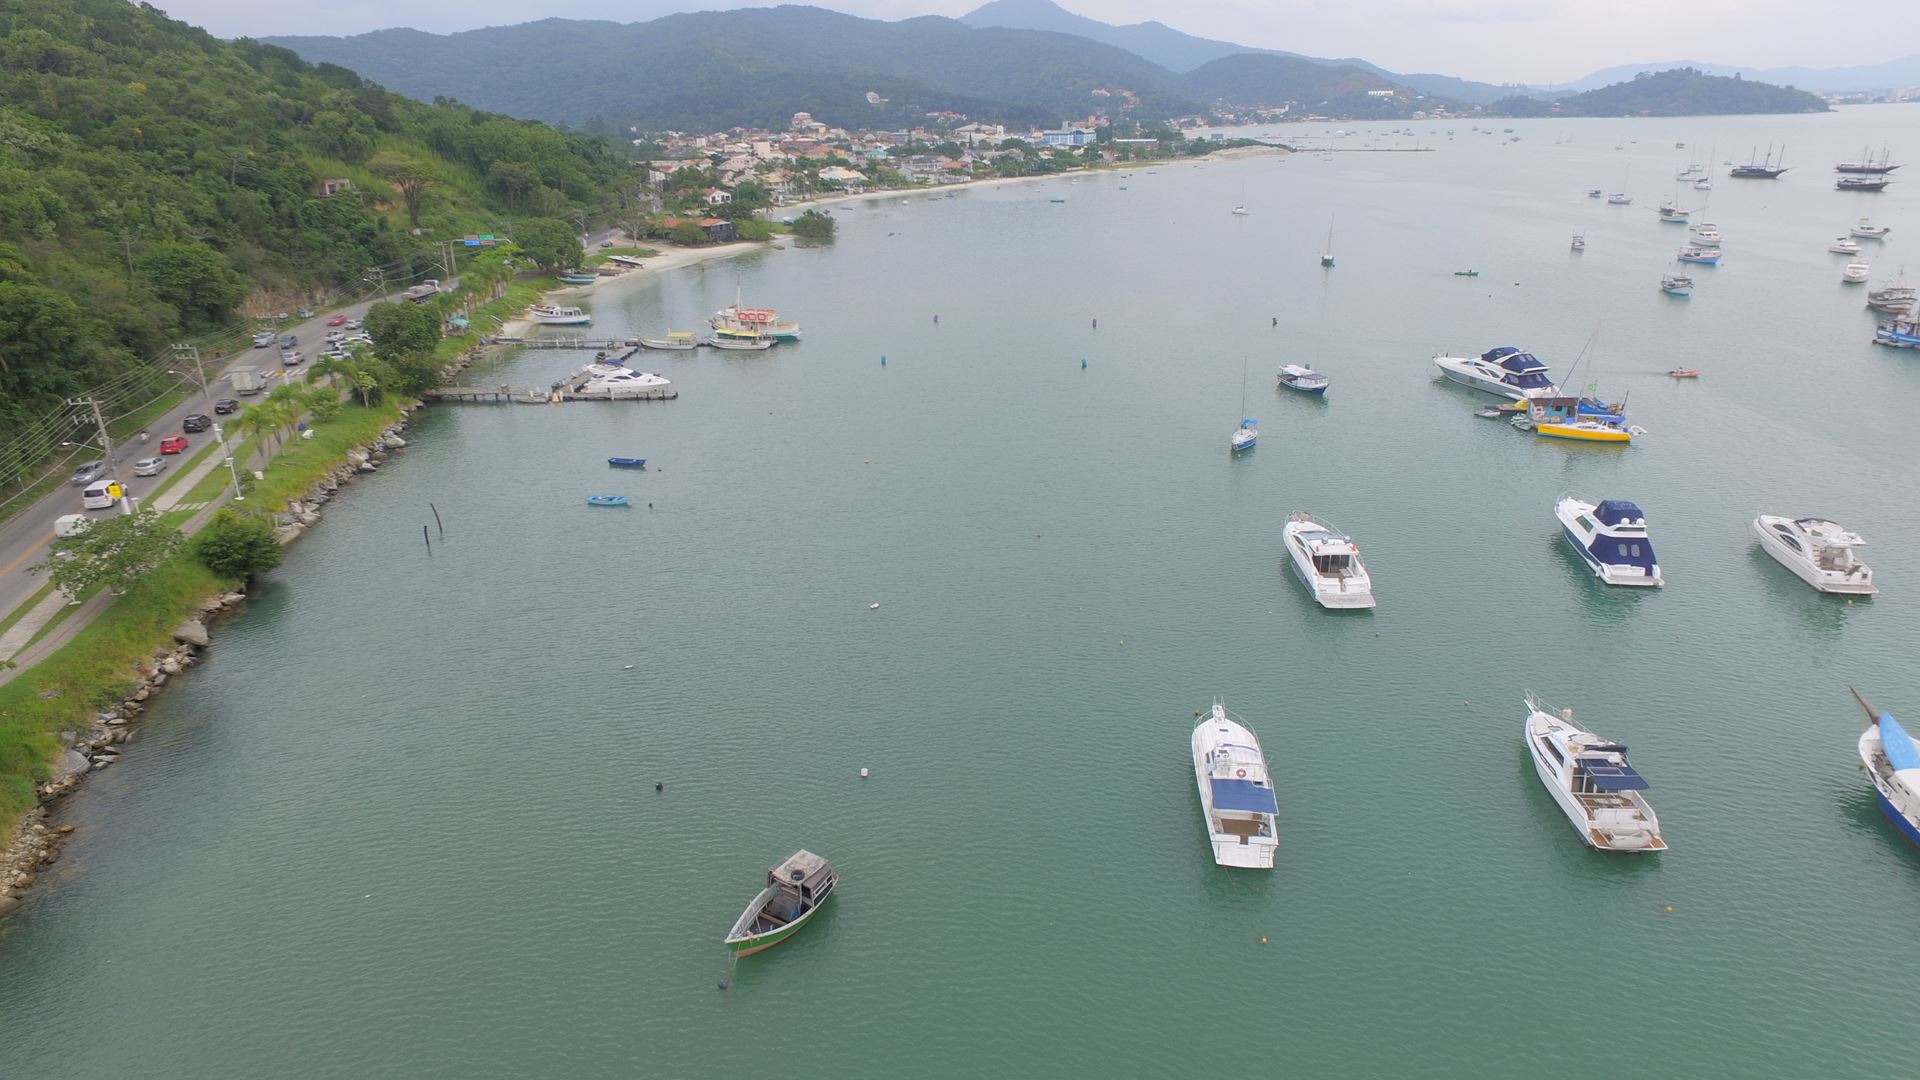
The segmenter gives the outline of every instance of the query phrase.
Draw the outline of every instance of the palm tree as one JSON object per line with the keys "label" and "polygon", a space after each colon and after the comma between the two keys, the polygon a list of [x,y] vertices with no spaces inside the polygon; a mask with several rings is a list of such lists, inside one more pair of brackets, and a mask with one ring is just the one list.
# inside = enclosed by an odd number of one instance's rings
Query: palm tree
{"label": "palm tree", "polygon": [[258,450],[263,465],[267,457],[266,442],[271,433],[277,429],[278,421],[272,414],[273,410],[270,406],[262,405],[246,409],[232,425],[243,433],[257,438],[259,442]]}

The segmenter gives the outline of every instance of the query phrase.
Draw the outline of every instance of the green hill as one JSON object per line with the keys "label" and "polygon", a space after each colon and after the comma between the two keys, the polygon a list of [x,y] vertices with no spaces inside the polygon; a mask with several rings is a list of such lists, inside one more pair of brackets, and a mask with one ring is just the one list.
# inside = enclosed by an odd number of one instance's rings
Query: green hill
{"label": "green hill", "polygon": [[1184,76],[1183,83],[1196,97],[1238,106],[1278,106],[1292,100],[1310,108],[1327,102],[1357,100],[1367,102],[1366,91],[1402,89],[1378,75],[1352,67],[1332,67],[1293,57],[1244,53],[1212,60]]}
{"label": "green hill", "polygon": [[[170,341],[229,322],[250,296],[260,302],[355,285],[368,267],[381,266],[400,276],[425,265],[431,241],[502,226],[506,216],[556,215],[575,205],[592,205],[625,166],[602,145],[523,121],[401,98],[339,67],[310,65],[285,49],[249,42],[229,43],[126,0],[0,0],[0,452],[13,443],[21,425],[102,381],[137,371]],[[405,201],[381,174],[396,166],[422,168],[437,178],[418,203],[418,238]],[[325,178],[346,179],[351,189],[323,198]],[[0,480],[16,464],[0,455]]]}
{"label": "green hill", "polygon": [[1693,68],[1679,68],[1655,73],[1641,73],[1633,79],[1594,90],[1553,99],[1514,97],[1494,103],[1491,111],[1514,116],[1614,116],[1629,115],[1672,116],[1824,112],[1830,109],[1823,99],[1805,91],[1734,77],[1711,76]]}

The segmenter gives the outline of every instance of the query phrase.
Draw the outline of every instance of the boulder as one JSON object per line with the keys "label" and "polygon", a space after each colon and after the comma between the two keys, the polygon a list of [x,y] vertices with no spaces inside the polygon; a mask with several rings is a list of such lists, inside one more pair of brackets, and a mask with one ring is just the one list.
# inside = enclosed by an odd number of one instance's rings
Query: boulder
{"label": "boulder", "polygon": [[407,445],[404,439],[396,435],[388,435],[383,441],[386,448],[390,450],[395,450],[403,448]]}
{"label": "boulder", "polygon": [[310,511],[300,515],[298,520],[300,524],[309,528],[317,524],[321,517],[316,513]]}
{"label": "boulder", "polygon": [[283,526],[275,530],[275,538],[278,543],[283,546],[289,545],[305,533],[306,526],[296,523]]}
{"label": "boulder", "polygon": [[155,673],[149,681],[151,686],[156,688],[165,685],[169,677],[168,673],[161,671]]}
{"label": "boulder", "polygon": [[367,462],[369,456],[366,452],[356,449],[347,451],[346,458],[350,466],[357,468],[363,465]]}
{"label": "boulder", "polygon": [[52,780],[56,783],[63,782],[87,770],[90,764],[87,759],[75,750],[65,749],[54,762]]}
{"label": "boulder", "polygon": [[176,657],[170,656],[161,662],[160,667],[160,673],[167,675],[176,675],[180,673],[182,669],[181,661]]}
{"label": "boulder", "polygon": [[359,464],[357,471],[364,474],[375,472],[377,467],[370,461],[366,461]]}
{"label": "boulder", "polygon": [[246,595],[242,592],[232,592],[221,595],[221,603],[226,606],[233,606],[242,602],[246,599]]}
{"label": "boulder", "polygon": [[210,644],[210,638],[205,626],[199,620],[187,620],[173,630],[172,637],[176,641],[197,646],[206,646]]}
{"label": "boulder", "polygon": [[21,901],[17,898],[0,893],[0,918],[6,917],[21,906]]}

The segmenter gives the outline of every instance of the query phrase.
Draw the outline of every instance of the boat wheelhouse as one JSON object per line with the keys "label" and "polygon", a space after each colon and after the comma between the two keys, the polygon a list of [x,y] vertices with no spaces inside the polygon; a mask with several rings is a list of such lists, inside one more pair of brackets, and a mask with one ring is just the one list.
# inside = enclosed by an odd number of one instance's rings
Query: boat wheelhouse
{"label": "boat wheelhouse", "polygon": [[1458,384],[1515,400],[1522,400],[1555,395],[1560,391],[1548,376],[1548,366],[1530,353],[1514,347],[1502,345],[1477,357],[1435,356],[1432,361],[1445,378]]}
{"label": "boat wheelhouse", "polygon": [[1523,695],[1526,717],[1522,736],[1538,776],[1586,845],[1597,850],[1623,852],[1661,851],[1667,849],[1657,818],[1641,793],[1650,786],[1628,761],[1626,745],[1606,741],[1574,724],[1572,709],[1552,709],[1530,691]]}
{"label": "boat wheelhouse", "polygon": [[1567,495],[1556,502],[1555,514],[1570,545],[1600,580],[1609,585],[1660,586],[1664,581],[1648,534],[1645,516],[1638,506],[1627,500],[1603,500],[1595,505]]}
{"label": "boat wheelhouse", "polygon": [[837,876],[826,859],[803,849],[788,856],[769,870],[766,887],[758,894],[732,926],[724,941],[735,956],[746,956],[777,945],[794,934],[813,917],[831,895],[837,883]]}
{"label": "boat wheelhouse", "polygon": [[1210,711],[1193,727],[1191,749],[1204,823],[1216,865],[1271,870],[1277,847],[1277,797],[1261,746],[1251,729],[1216,698]]}

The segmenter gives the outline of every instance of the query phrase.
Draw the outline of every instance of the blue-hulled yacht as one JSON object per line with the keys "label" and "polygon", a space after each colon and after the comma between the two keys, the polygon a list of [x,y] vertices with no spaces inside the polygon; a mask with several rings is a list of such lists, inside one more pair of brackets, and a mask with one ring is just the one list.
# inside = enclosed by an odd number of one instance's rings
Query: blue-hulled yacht
{"label": "blue-hulled yacht", "polygon": [[1567,495],[1557,502],[1555,512],[1568,542],[1602,581],[1612,585],[1658,586],[1664,583],[1649,537],[1644,514],[1633,502],[1622,500],[1603,500],[1596,505]]}
{"label": "blue-hulled yacht", "polygon": [[1256,420],[1249,418],[1243,418],[1239,426],[1232,435],[1230,444],[1232,453],[1251,449],[1255,446],[1258,433]]}
{"label": "blue-hulled yacht", "polygon": [[1869,725],[1859,739],[1858,748],[1861,760],[1876,790],[1877,800],[1883,812],[1900,832],[1911,841],[1920,845],[1920,747],[1890,713],[1877,712],[1855,691],[1855,698],[1867,714]]}
{"label": "blue-hulled yacht", "polygon": [[1531,354],[1515,347],[1503,346],[1491,350],[1477,357],[1435,356],[1432,361],[1445,378],[1458,384],[1515,400],[1555,396],[1560,390],[1547,375],[1549,367]]}

